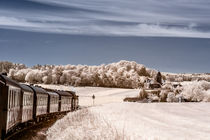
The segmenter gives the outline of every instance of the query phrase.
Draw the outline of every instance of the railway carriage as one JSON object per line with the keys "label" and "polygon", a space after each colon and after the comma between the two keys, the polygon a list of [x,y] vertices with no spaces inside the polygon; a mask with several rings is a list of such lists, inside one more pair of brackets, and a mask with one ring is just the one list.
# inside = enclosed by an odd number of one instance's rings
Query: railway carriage
{"label": "railway carriage", "polygon": [[80,103],[78,101],[78,97],[77,97],[75,92],[73,91],[65,91],[67,92],[72,96],[72,100],[71,103],[72,101],[71,105],[72,103],[71,110],[76,110],[77,107],[78,109],[78,105],[76,104]]}
{"label": "railway carriage", "polygon": [[16,126],[20,123],[21,123],[21,89],[19,84],[13,80],[4,75],[0,75],[0,131],[0,137],[3,137],[9,132]]}
{"label": "railway carriage", "polygon": [[59,91],[55,91],[59,94],[59,101],[60,99],[59,106],[59,110],[60,112],[64,112],[71,111],[72,105],[71,107],[72,103],[72,95],[65,91],[63,91],[57,90]]}
{"label": "railway carriage", "polygon": [[26,85],[24,84],[20,84],[21,89],[22,93],[22,118],[21,122],[24,123],[30,120],[33,120],[33,111],[34,97],[34,93],[32,89]]}
{"label": "railway carriage", "polygon": [[49,89],[44,89],[47,91],[48,95],[48,113],[55,113],[59,111],[59,94],[57,93],[53,90]]}
{"label": "railway carriage", "polygon": [[48,93],[43,89],[42,88],[30,85],[29,87],[31,87],[31,88],[34,92],[34,102],[33,113],[33,117],[34,119],[38,119],[38,118],[43,116],[43,115],[47,114],[48,106]]}

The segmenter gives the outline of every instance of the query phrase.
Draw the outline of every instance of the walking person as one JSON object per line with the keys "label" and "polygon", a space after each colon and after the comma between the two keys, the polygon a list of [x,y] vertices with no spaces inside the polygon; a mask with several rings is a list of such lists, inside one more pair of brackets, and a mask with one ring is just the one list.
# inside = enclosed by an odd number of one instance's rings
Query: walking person
{"label": "walking person", "polygon": [[94,105],[95,95],[93,93],[92,97],[93,101],[93,107]]}

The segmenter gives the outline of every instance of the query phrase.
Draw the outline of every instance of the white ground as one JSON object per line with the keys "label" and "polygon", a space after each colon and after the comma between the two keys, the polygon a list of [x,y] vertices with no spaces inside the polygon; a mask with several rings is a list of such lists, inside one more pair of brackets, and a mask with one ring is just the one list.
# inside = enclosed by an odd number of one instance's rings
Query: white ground
{"label": "white ground", "polygon": [[95,97],[94,105],[98,105],[110,103],[123,102],[123,99],[126,97],[134,97],[138,96],[139,92],[139,89],[129,89],[115,88],[111,88],[93,87],[74,87],[66,86],[48,85],[44,85],[40,84],[40,86],[53,89],[67,90],[71,90],[76,91],[77,95],[79,95],[79,102],[80,106],[92,106],[93,104],[92,96],[94,93]]}
{"label": "white ground", "polygon": [[137,139],[141,138],[146,139],[189,139],[187,140],[196,139],[194,140],[203,139],[210,140],[210,113],[209,108],[210,104],[204,103],[196,104],[194,103],[186,104],[173,103],[175,104],[167,103],[154,103],[150,104],[130,103],[122,103],[118,104],[111,104],[99,107],[92,108],[92,110],[100,114],[103,114],[104,118],[106,118],[119,130],[124,130],[125,134],[127,135],[129,139]]}
{"label": "white ground", "polygon": [[[122,99],[127,96],[134,96],[138,95],[138,90],[128,89],[95,88],[91,87],[79,87],[74,89],[80,96],[80,104],[83,106],[92,106],[92,101],[91,97],[94,93],[96,97],[95,106],[90,107],[73,113],[69,113],[66,117],[60,120],[48,130],[48,140],[63,140],[76,139],[80,140],[85,139],[96,140],[107,139],[105,140],[116,139],[127,139],[131,140],[148,139],[163,139],[169,140],[174,139],[193,140],[209,140],[210,138],[210,108],[209,110],[210,103],[140,103],[123,103]],[[59,87],[60,89],[63,89],[67,87]],[[58,87],[53,86],[51,87],[58,88]]]}

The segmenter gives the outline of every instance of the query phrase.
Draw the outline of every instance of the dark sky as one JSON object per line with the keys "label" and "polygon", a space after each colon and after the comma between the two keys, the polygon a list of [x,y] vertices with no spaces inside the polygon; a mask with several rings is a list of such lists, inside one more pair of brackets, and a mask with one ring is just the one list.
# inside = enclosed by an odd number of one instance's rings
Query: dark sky
{"label": "dark sky", "polygon": [[34,0],[0,0],[0,60],[5,60],[19,63],[23,63],[29,66],[37,64],[81,64],[92,65],[105,64],[122,60],[128,60],[143,64],[148,67],[167,72],[210,72],[210,26],[210,2],[207,0],[187,0],[183,1],[177,0],[172,1],[160,0],[144,0],[140,1],[136,0],[129,1],[125,0],[117,0],[113,1],[101,0]]}

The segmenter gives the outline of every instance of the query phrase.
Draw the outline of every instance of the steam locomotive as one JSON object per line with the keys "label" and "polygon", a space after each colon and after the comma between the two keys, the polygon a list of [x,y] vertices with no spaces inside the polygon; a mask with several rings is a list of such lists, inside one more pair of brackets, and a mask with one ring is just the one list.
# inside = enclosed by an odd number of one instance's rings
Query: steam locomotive
{"label": "steam locomotive", "polygon": [[0,74],[0,140],[3,140],[8,134],[12,132],[16,129],[21,125],[26,125],[31,122],[35,123],[47,118],[47,117],[62,113],[67,113],[67,112],[76,110],[78,107],[79,100],[77,95],[72,91],[62,91],[58,90],[46,89],[36,86],[31,85],[21,84],[7,77],[6,75]]}

